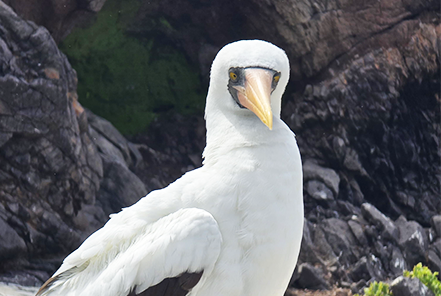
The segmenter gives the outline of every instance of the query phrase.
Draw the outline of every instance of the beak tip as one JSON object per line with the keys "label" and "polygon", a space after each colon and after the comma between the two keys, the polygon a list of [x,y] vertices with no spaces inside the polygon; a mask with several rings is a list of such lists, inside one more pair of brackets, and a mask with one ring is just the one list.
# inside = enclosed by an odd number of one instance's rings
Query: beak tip
{"label": "beak tip", "polygon": [[269,116],[268,119],[263,121],[263,123],[270,129],[268,130],[272,130],[273,125],[272,114],[270,118]]}

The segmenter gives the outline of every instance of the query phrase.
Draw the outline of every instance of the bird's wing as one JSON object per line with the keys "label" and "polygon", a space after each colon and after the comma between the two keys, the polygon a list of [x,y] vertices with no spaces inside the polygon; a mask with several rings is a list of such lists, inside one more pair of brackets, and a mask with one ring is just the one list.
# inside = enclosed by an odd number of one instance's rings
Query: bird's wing
{"label": "bird's wing", "polygon": [[[201,209],[191,208],[180,209],[162,217],[155,221],[147,224],[127,215],[131,214],[135,215],[140,213],[132,212],[128,208],[125,214],[119,217],[124,211],[114,217],[101,229],[86,240],[80,248],[66,258],[62,266],[47,283],[42,287],[37,295],[63,295],[67,296],[82,295],[161,295],[186,295],[187,291],[196,285],[203,273],[210,273],[219,255],[222,238],[216,221],[211,214]],[[128,220],[123,224],[118,223],[123,218]],[[121,241],[115,240],[115,237],[125,239]],[[169,294],[163,294],[167,290]]]}

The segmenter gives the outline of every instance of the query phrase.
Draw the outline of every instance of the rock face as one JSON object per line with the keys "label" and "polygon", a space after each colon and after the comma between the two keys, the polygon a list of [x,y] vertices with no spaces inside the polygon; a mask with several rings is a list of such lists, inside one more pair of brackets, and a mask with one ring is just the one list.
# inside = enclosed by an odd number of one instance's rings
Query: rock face
{"label": "rock face", "polygon": [[39,25],[46,27],[57,42],[63,39],[76,25],[83,24],[93,18],[94,14],[100,10],[104,4],[106,0],[64,0],[60,1],[54,0],[45,1],[33,0],[5,0],[4,3],[10,6],[19,15],[23,18],[34,22]]}
{"label": "rock face", "polygon": [[[55,266],[51,263],[40,263],[37,259],[50,255],[64,256],[79,245],[85,237],[106,222],[108,214],[133,203],[147,192],[145,186],[130,170],[141,158],[139,152],[106,121],[91,114],[86,114],[76,98],[76,75],[63,54],[59,51],[55,42],[47,30],[30,22],[23,21],[0,0],[0,233],[0,274],[24,267],[52,272]],[[42,282],[47,275],[40,275],[36,282]]]}

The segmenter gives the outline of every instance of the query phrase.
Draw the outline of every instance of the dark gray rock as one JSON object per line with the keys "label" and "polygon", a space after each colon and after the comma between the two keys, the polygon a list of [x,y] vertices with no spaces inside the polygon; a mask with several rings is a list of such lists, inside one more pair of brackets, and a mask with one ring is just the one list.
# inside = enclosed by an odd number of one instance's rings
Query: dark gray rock
{"label": "dark gray rock", "polygon": [[344,265],[349,265],[355,262],[359,254],[356,248],[353,247],[357,244],[356,238],[354,237],[350,228],[346,222],[340,219],[334,218],[325,219],[320,225],[326,238],[326,240],[332,248],[335,254],[340,257],[340,262]]}
{"label": "dark gray rock", "polygon": [[[434,83],[418,84],[407,78],[406,70],[418,76],[425,71],[432,77],[437,77],[439,52],[435,28],[437,25],[427,23],[421,27],[414,27],[408,22],[395,27],[405,30],[415,28],[414,35],[405,41],[406,47],[391,45],[389,50],[378,50],[347,56],[351,61],[343,67],[342,60],[336,61],[328,72],[329,76],[320,82],[311,84],[307,88],[303,88],[293,95],[293,100],[282,112],[282,116],[291,128],[296,131],[296,137],[304,159],[312,159],[318,163],[325,163],[340,176],[340,197],[346,199],[357,205],[367,201],[388,217],[396,219],[401,213],[425,226],[429,223],[431,217],[441,211],[440,186],[439,180],[434,176],[439,176],[439,162],[440,156],[439,141],[431,141],[438,137],[439,125],[439,111],[430,111],[432,107],[438,108],[439,104],[435,102],[436,95],[429,90],[438,89],[439,79],[435,78]],[[410,56],[425,56],[415,64],[420,63],[419,70],[401,62],[403,56],[409,56],[409,60],[416,60]],[[430,114],[427,120],[423,115],[417,119],[410,115],[415,108],[421,108],[422,114]],[[416,104],[414,100],[416,96],[423,98],[427,105]],[[379,64],[384,65],[379,76],[375,69]],[[418,54],[423,43],[427,54]],[[416,121],[421,122],[420,128],[414,129]],[[314,205],[306,205],[306,210],[314,209]],[[327,114],[324,118],[317,114]],[[431,152],[426,154],[428,146]],[[426,80],[421,76],[420,81]],[[394,37],[399,35],[397,31]]]}
{"label": "dark gray rock", "polygon": [[0,260],[10,260],[22,255],[26,253],[26,245],[24,241],[17,233],[7,222],[0,218]]}
{"label": "dark gray rock", "polygon": [[426,263],[426,259],[425,255],[428,248],[428,243],[425,231],[421,225],[414,221],[408,221],[402,216],[395,221],[400,233],[399,245],[402,250],[406,260],[408,266],[413,266],[420,262]]}
{"label": "dark gray rock", "polygon": [[[336,196],[338,196],[340,179],[337,173],[333,170],[328,168],[324,168],[310,161],[306,161],[303,165],[303,176],[305,181],[314,180],[318,183],[317,181],[319,181],[328,187],[332,192]],[[329,193],[323,191],[327,197]],[[325,199],[321,195],[317,198]],[[317,183],[313,186],[317,187]],[[319,186],[324,187],[323,184]]]}
{"label": "dark gray rock", "polygon": [[426,234],[427,238],[428,236],[428,241],[430,244],[434,242],[437,238],[437,235],[434,229],[432,228],[425,228]]}
{"label": "dark gray rock", "polygon": [[[126,140],[106,121],[90,113],[86,113],[77,100],[77,77],[66,58],[59,50],[47,29],[21,19],[0,0],[0,233],[0,273],[14,274],[20,267],[35,270],[44,269],[50,275],[59,264],[61,259],[78,246],[92,232],[107,222],[109,210],[113,212],[132,204],[147,193],[145,187],[136,175],[129,170],[129,166],[135,167],[141,157],[138,150]],[[47,261],[56,258],[56,264],[33,266],[31,261]],[[41,276],[39,281],[46,280]]]}
{"label": "dark gray rock", "polygon": [[316,253],[326,265],[332,265],[338,262],[338,257],[334,251],[332,246],[328,243],[326,235],[321,225],[313,224],[311,232],[312,232],[312,236],[313,246]]}
{"label": "dark gray rock", "polygon": [[352,283],[350,286],[352,293],[355,294],[359,293],[362,294],[363,292],[363,287],[364,289],[367,285],[367,282],[363,279],[355,283]]}
{"label": "dark gray rock", "polygon": [[[8,273],[2,274],[0,276],[0,283],[10,283],[27,287],[36,287],[41,285],[41,280],[47,278],[51,276],[51,274],[43,271],[36,271],[33,270],[29,271],[16,271]],[[23,295],[22,293],[26,293],[25,295],[29,295],[28,290],[23,291],[21,289],[18,295]],[[10,296],[6,294],[2,293],[1,295]],[[12,295],[16,295],[15,293]]]}
{"label": "dark gray rock", "polygon": [[75,217],[74,216],[73,222],[75,226],[80,232],[81,237],[81,241],[85,240],[87,237],[98,229],[102,227],[103,223],[104,225],[110,216],[105,214],[103,208],[101,207],[98,201],[96,205],[84,205]]}
{"label": "dark gray rock", "polygon": [[373,266],[368,261],[366,257],[362,257],[352,268],[349,272],[349,277],[355,282],[357,282],[363,279],[366,281],[368,281],[374,277],[373,268]]}
{"label": "dark gray rock", "polygon": [[441,260],[437,253],[434,251],[435,250],[429,249],[427,256],[427,260],[429,269],[433,272],[438,272],[439,275],[441,272]]}
{"label": "dark gray rock", "polygon": [[393,295],[406,296],[435,296],[433,292],[428,289],[418,278],[413,278],[411,279],[406,277],[400,276],[393,281],[390,286],[390,289]]}
{"label": "dark gray rock", "polygon": [[125,164],[110,156],[103,156],[103,160],[105,175],[101,183],[101,187],[97,199],[106,214],[107,215],[120,211],[122,207],[130,206],[136,202],[142,197],[146,195],[148,192],[144,184],[134,173],[129,170]]}
{"label": "dark gray rock", "polygon": [[431,250],[432,248],[441,259],[441,238],[438,238],[431,246]]}
{"label": "dark gray rock", "polygon": [[364,203],[361,207],[361,211],[365,219],[377,226],[383,233],[384,237],[392,241],[398,241],[399,235],[399,231],[390,218],[389,218],[382,213],[374,206],[368,203]]}
{"label": "dark gray rock", "polygon": [[318,253],[316,249],[315,243],[313,242],[313,238],[310,229],[314,227],[314,225],[305,219],[304,223],[302,239],[300,255],[298,260],[299,264],[305,262],[307,262],[313,264],[320,264],[324,265],[324,263],[322,259]]}
{"label": "dark gray rock", "polygon": [[323,183],[319,181],[315,180],[311,180],[306,183],[305,188],[306,192],[313,198],[319,201],[332,200],[334,199],[334,195],[330,189]]}
{"label": "dark gray rock", "polygon": [[323,273],[320,269],[315,267],[308,263],[304,263],[299,265],[298,270],[298,278],[296,281],[297,285],[302,288],[316,290],[328,290],[330,287],[324,277]]}
{"label": "dark gray rock", "polygon": [[363,257],[349,270],[348,275],[352,280],[354,282],[359,282],[361,279],[367,282],[382,279],[384,276],[383,268],[380,260],[373,255],[369,255],[369,257]]}
{"label": "dark gray rock", "polygon": [[408,267],[403,255],[401,251],[398,247],[394,246],[392,248],[391,258],[389,263],[389,267],[391,272],[393,276],[397,276],[403,274],[403,270],[408,270]]}
{"label": "dark gray rock", "polygon": [[359,244],[363,246],[367,246],[368,245],[368,241],[365,234],[364,235],[364,231],[361,225],[356,221],[350,220],[349,219],[348,224],[352,232],[356,238]]}
{"label": "dark gray rock", "polygon": [[390,255],[389,245],[385,242],[382,241],[384,240],[379,240],[373,243],[373,254],[380,259],[377,260],[382,264],[378,264],[382,267],[377,269],[381,274],[385,269],[389,270],[389,263],[391,258]]}
{"label": "dark gray rock", "polygon": [[[112,124],[108,121],[94,114],[88,110],[86,110],[87,117],[91,128],[91,135],[93,136],[93,140],[97,146],[101,153],[111,156],[115,157],[126,163],[127,167],[131,167],[131,166],[136,164],[136,158],[140,155],[136,148],[132,145],[129,145],[129,141],[124,138]],[[136,154],[135,161],[132,159],[134,155],[133,155],[132,151]]]}
{"label": "dark gray rock", "polygon": [[107,216],[112,213],[119,212],[122,208],[133,204],[148,193],[148,191],[142,181],[128,168],[132,167],[135,168],[142,160],[142,156],[136,147],[128,141],[106,120],[95,115],[91,111],[86,111],[90,126],[89,132],[103,160],[104,178],[101,180],[100,189],[97,195],[99,204],[102,208]]}
{"label": "dark gray rock", "polygon": [[136,173],[146,185],[149,191],[156,189],[162,188],[174,181],[187,171],[193,169],[202,165],[202,152],[205,146],[205,122],[202,116],[194,116],[186,117],[173,113],[166,116],[162,116],[151,123],[148,133],[139,134],[130,139],[134,143],[143,143],[136,145],[141,153],[143,161],[143,163],[135,168]]}
{"label": "dark gray rock", "polygon": [[437,235],[437,237],[441,238],[441,215],[434,215],[431,219],[431,225]]}
{"label": "dark gray rock", "polygon": [[[96,12],[100,11],[106,0],[87,0],[83,1],[75,0],[66,0],[62,2],[51,0],[47,2],[43,2],[36,0],[5,0],[4,2],[15,10],[23,19],[30,20],[41,26],[45,26],[51,33],[54,39],[58,42],[68,35],[74,27],[80,25],[85,22],[92,20]],[[51,12],[50,16],[46,13],[49,8]]]}
{"label": "dark gray rock", "polygon": [[[91,144],[88,134],[80,131],[75,107],[76,95],[76,75],[65,57],[58,49],[56,44],[47,30],[32,23],[24,21],[17,16],[0,0],[0,50],[5,54],[0,54],[0,129],[9,135],[3,139],[0,149],[0,165],[4,177],[0,184],[0,202],[7,204],[10,196],[17,205],[17,211],[10,207],[11,221],[15,218],[21,222],[10,226],[27,242],[30,258],[35,250],[37,253],[68,252],[78,244],[79,234],[71,227],[72,221],[82,204],[92,204],[99,187],[99,181],[102,176],[102,163],[95,146]],[[30,241],[26,240],[28,228],[19,225],[33,225],[30,230],[34,239]]]}

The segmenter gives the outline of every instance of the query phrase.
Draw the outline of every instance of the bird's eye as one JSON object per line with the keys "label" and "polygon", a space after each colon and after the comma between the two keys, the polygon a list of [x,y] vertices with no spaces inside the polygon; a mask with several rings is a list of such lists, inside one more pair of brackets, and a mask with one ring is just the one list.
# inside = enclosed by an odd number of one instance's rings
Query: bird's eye
{"label": "bird's eye", "polygon": [[280,78],[280,74],[276,74],[273,78],[274,82],[277,83],[278,83],[278,82]]}
{"label": "bird's eye", "polygon": [[230,72],[229,74],[230,78],[232,81],[236,81],[238,77],[237,74],[233,73],[235,72]]}

